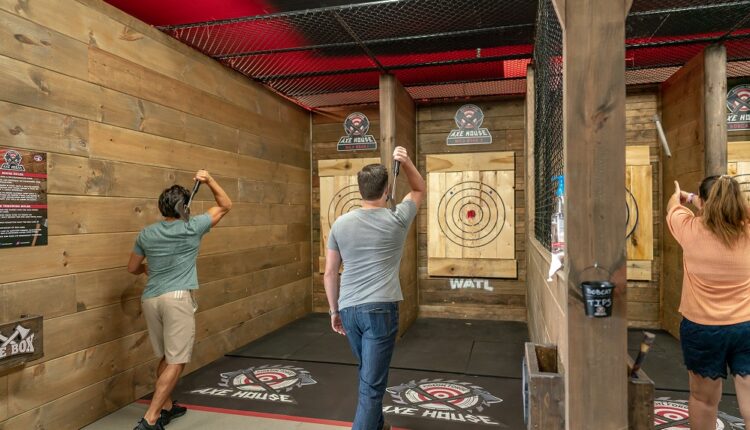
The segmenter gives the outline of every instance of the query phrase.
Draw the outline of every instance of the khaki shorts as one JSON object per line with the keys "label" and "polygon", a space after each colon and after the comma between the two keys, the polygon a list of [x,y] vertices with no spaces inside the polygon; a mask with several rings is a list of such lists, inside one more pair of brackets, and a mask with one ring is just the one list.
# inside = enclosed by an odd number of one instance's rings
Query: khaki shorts
{"label": "khaki shorts", "polygon": [[196,308],[190,290],[180,290],[167,293],[157,297],[142,300],[142,309],[147,324],[150,340],[157,357],[165,357],[166,364],[182,364],[190,362],[195,336],[195,320],[194,315]]}

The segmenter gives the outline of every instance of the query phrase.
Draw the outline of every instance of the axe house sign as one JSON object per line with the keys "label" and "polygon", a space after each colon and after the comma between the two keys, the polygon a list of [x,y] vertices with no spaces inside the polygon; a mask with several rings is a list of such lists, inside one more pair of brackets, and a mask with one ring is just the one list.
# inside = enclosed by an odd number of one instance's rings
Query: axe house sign
{"label": "axe house sign", "polygon": [[43,323],[42,316],[22,316],[20,320],[13,321],[0,325],[0,371],[17,365],[43,357],[42,334]]}

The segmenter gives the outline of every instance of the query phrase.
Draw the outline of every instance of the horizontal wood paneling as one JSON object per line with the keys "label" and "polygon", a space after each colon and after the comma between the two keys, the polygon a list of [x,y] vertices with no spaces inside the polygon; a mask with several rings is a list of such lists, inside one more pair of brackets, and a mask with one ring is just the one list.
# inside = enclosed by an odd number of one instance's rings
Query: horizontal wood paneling
{"label": "horizontal wood paneling", "polygon": [[[77,429],[153,390],[155,364],[140,307],[140,299],[147,277],[127,274],[125,267],[138,230],[160,219],[156,199],[163,189],[175,183],[191,186],[196,169],[207,168],[236,203],[228,216],[204,238],[198,260],[199,283],[196,344],[189,372],[309,312],[312,300],[310,216],[310,114],[223,66],[99,0],[0,0],[0,146],[48,152],[49,245],[45,246],[2,250],[3,263],[15,268],[0,277],[0,318],[9,321],[23,312],[45,316],[44,357],[0,377],[0,429],[52,428]],[[208,187],[202,187],[191,209],[200,214],[215,203]]]}

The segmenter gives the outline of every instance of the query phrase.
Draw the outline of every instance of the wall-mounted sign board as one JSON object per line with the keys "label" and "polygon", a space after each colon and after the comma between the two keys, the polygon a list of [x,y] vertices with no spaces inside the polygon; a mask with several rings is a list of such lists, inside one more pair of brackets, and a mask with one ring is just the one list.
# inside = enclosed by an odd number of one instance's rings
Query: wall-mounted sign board
{"label": "wall-mounted sign board", "polygon": [[47,154],[42,152],[33,152],[0,147],[0,248],[47,245]]}

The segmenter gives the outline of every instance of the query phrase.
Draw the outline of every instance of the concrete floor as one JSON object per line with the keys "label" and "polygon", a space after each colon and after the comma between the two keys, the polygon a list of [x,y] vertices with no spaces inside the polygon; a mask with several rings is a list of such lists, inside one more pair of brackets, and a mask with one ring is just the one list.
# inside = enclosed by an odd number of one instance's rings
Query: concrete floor
{"label": "concrete floor", "polygon": [[[191,409],[186,415],[175,420],[167,426],[169,430],[269,430],[340,430],[344,428],[348,428],[350,424],[333,425],[297,422],[281,419],[267,418],[202,411]],[[134,428],[147,409],[147,405],[139,403],[134,403],[115,412],[84,428],[84,430],[118,430]]]}

